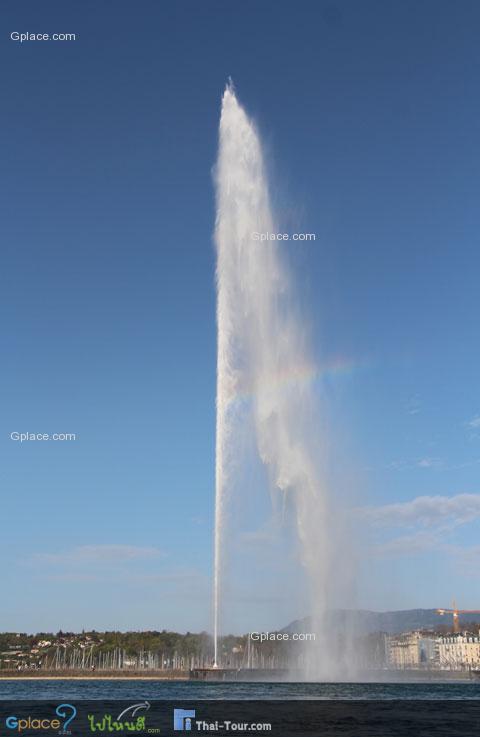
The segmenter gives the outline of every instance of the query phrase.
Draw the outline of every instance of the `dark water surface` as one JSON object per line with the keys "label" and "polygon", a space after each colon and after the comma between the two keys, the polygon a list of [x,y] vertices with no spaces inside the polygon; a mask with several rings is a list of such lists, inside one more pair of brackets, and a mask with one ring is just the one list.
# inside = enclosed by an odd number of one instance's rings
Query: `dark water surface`
{"label": "dark water surface", "polygon": [[422,683],[251,683],[230,682],[208,683],[187,681],[119,680],[0,680],[0,700],[37,699],[67,700],[98,699],[197,700],[207,699],[224,700],[357,700],[476,700],[480,699],[480,682]]}

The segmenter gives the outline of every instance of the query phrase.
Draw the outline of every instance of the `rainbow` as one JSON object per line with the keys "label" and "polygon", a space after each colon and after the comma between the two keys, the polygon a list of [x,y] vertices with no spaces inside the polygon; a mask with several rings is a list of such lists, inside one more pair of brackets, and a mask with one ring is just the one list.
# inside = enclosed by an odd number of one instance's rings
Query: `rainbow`
{"label": "rainbow", "polygon": [[300,364],[278,372],[265,378],[254,388],[247,381],[239,379],[236,389],[230,395],[228,404],[242,404],[250,402],[254,397],[264,392],[283,391],[281,392],[297,391],[306,386],[311,386],[317,383],[331,382],[358,374],[370,365],[369,361],[336,356],[331,358],[320,365],[308,364]]}

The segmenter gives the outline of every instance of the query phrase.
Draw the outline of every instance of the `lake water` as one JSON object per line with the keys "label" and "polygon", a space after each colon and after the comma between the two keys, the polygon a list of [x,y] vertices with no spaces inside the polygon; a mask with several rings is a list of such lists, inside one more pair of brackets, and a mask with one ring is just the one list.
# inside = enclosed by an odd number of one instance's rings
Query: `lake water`
{"label": "lake water", "polygon": [[186,681],[118,680],[13,680],[0,680],[0,700],[28,699],[69,700],[97,699],[180,700],[224,699],[237,700],[377,700],[405,699],[424,700],[480,700],[480,682],[424,683],[247,683],[234,682],[212,683]]}

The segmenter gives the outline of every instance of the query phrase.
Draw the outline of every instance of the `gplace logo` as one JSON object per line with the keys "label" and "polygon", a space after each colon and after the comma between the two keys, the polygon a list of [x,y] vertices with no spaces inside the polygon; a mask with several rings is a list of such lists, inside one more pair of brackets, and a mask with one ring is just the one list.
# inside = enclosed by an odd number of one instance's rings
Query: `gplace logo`
{"label": "gplace logo", "polygon": [[5,723],[7,728],[21,733],[26,730],[47,730],[52,729],[56,731],[61,735],[66,735],[70,734],[68,727],[77,714],[77,710],[73,705],[64,703],[56,707],[55,713],[59,718],[48,718],[37,717],[30,715],[24,718],[14,715],[7,717]]}

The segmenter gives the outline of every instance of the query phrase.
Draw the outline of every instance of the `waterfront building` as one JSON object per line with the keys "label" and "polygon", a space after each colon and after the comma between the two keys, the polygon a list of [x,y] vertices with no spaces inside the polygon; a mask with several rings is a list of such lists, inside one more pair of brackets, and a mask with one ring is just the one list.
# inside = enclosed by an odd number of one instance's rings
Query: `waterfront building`
{"label": "waterfront building", "polygon": [[473,670],[480,669],[480,636],[466,633],[456,633],[437,638],[438,656],[439,668],[449,670]]}
{"label": "waterfront building", "polygon": [[422,637],[420,632],[410,632],[388,637],[388,661],[391,668],[396,669],[400,669],[419,668],[421,661],[421,656],[420,641]]}

